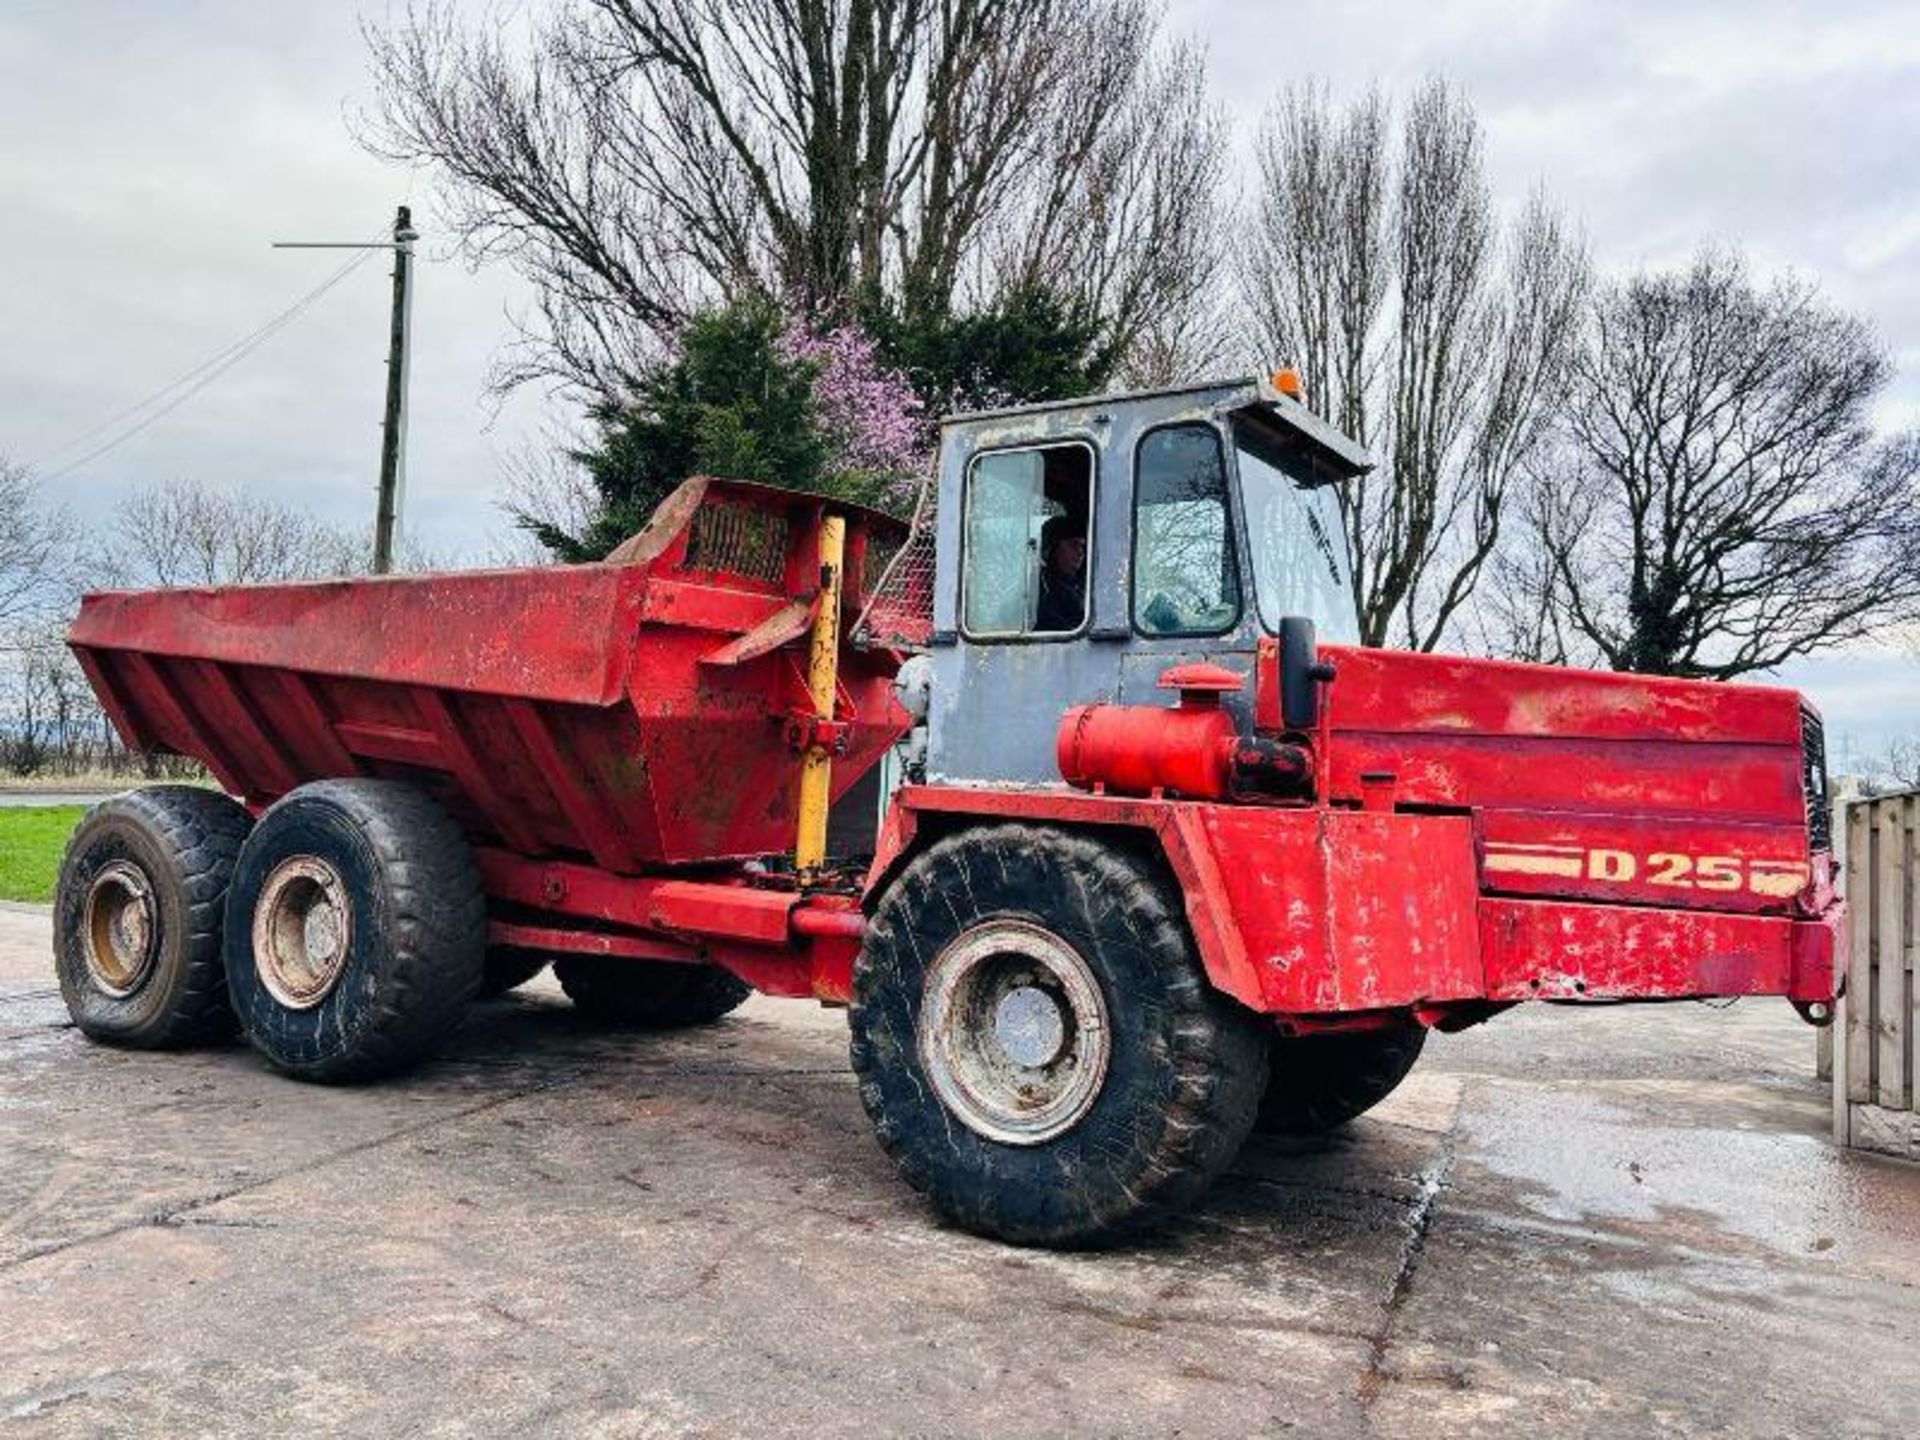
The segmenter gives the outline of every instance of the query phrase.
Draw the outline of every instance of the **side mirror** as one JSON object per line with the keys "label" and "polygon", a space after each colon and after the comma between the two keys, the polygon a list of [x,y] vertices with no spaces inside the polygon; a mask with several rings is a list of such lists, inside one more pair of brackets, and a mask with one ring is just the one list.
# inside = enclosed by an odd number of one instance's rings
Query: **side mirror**
{"label": "side mirror", "polygon": [[1282,617],[1279,628],[1279,663],[1282,721],[1288,731],[1309,731],[1316,727],[1319,717],[1319,684],[1335,679],[1334,666],[1320,662],[1317,655],[1316,629],[1313,620],[1305,617]]}

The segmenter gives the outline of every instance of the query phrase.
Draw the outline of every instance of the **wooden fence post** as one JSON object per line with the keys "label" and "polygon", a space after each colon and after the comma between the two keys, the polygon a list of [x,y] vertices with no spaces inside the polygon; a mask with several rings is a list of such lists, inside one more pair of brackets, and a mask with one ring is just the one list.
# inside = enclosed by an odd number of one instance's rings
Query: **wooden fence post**
{"label": "wooden fence post", "polygon": [[1919,1097],[1920,999],[1915,983],[1920,937],[1920,792],[1856,801],[1846,808],[1844,829],[1845,889],[1850,911],[1847,991],[1836,1026],[1843,1027],[1833,1046],[1834,1138],[1855,1147],[1920,1159]]}

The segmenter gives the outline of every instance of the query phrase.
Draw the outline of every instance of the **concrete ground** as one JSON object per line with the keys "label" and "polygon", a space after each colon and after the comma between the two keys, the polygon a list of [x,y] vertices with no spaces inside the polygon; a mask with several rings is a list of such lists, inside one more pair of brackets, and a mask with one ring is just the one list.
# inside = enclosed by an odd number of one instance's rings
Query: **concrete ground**
{"label": "concrete ground", "polygon": [[15,909],[0,921],[0,1433],[779,1434],[1544,1434],[1913,1435],[1920,1432],[1920,1170],[1832,1150],[1809,1036],[1784,1003],[1516,1013],[1461,1037],[1438,1037],[1400,1094],[1337,1138],[1305,1145],[1257,1141],[1202,1211],[1155,1241],[1121,1253],[1071,1257],[1010,1249],[938,1228],[873,1145],[849,1077],[840,1018],[796,1002],[757,1001],[714,1030],[670,1038],[589,1034],[548,984],[478,1010],[448,1057],[403,1082],[357,1091],[304,1087],[271,1075],[243,1048],[161,1057],[92,1048],[68,1027],[49,972],[45,917]]}

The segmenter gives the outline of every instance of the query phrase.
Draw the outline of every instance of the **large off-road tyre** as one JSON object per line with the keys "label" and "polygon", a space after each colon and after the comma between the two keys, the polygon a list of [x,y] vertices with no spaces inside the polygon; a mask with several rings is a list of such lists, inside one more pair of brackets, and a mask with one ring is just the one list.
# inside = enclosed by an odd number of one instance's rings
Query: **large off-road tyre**
{"label": "large off-road tyre", "polygon": [[1319,1134],[1346,1123],[1378,1104],[1404,1080],[1421,1053],[1427,1033],[1426,1028],[1411,1023],[1386,1029],[1299,1036],[1277,1036],[1272,1042],[1268,1087],[1260,1108],[1259,1129],[1268,1133]]}
{"label": "large off-road tyre", "polygon": [[1209,986],[1175,895],[1149,863],[1084,834],[1009,823],[971,830],[939,840],[904,869],[880,898],[856,964],[850,1020],[852,1064],[880,1144],[944,1218],[968,1230],[1014,1243],[1072,1248],[1106,1245],[1151,1226],[1191,1204],[1233,1159],[1250,1131],[1265,1081],[1268,1031],[1258,1018]]}
{"label": "large off-road tyre", "polygon": [[713,1023],[734,1010],[752,994],[751,987],[724,969],[713,966],[592,957],[572,956],[554,961],[555,974],[566,994],[583,1016],[595,1024],[616,1028],[659,1030],[686,1028]]}
{"label": "large off-road tyre", "polygon": [[92,1039],[136,1048],[174,1048],[226,1039],[235,1029],[221,958],[223,920],[234,865],[252,821],[240,805],[218,792],[187,786],[161,786],[127,792],[96,805],[83,817],[68,843],[58,877],[54,906],[54,946],[59,986],[74,1024]]}
{"label": "large off-road tyre", "polygon": [[480,985],[487,928],[480,874],[462,831],[431,799],[403,783],[337,779],[309,784],[293,791],[265,812],[242,848],[229,898],[224,953],[231,1001],[249,1040],[275,1067],[299,1079],[335,1083],[359,1082],[398,1072],[425,1057],[455,1028]]}
{"label": "large off-road tyre", "polygon": [[543,952],[507,946],[494,946],[486,950],[481,982],[477,997],[484,1000],[498,997],[531,981],[547,967],[553,957]]}

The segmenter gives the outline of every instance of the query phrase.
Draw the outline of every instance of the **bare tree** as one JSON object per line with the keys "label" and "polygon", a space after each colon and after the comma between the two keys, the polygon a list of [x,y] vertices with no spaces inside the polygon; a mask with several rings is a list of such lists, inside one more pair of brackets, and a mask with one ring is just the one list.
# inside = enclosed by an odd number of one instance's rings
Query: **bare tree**
{"label": "bare tree", "polygon": [[1870,752],[1853,751],[1846,759],[1847,768],[1861,778],[1861,792],[1869,796],[1920,790],[1920,731],[1894,737],[1878,749]]}
{"label": "bare tree", "polygon": [[60,589],[70,570],[68,562],[73,529],[69,516],[45,503],[29,471],[0,455],[0,624],[11,623],[61,603]]}
{"label": "bare tree", "polygon": [[1342,488],[1343,507],[1355,556],[1354,586],[1363,642],[1432,649],[1449,634],[1501,545],[1512,486],[1540,450],[1568,379],[1588,270],[1584,245],[1538,193],[1502,233],[1484,177],[1479,125],[1470,105],[1440,81],[1419,89],[1396,125],[1384,101],[1374,94],[1336,113],[1321,88],[1296,89],[1285,95],[1264,123],[1251,240],[1241,257],[1241,286],[1268,356],[1298,367],[1312,403],[1373,451],[1381,463],[1373,474]]}
{"label": "bare tree", "polygon": [[0,703],[5,723],[0,725],[0,755],[11,772],[23,775],[48,770],[69,774],[105,767],[113,741],[104,716],[65,641],[65,617],[21,623],[11,631],[0,650],[6,664],[0,670]]}
{"label": "bare tree", "polygon": [[261,497],[178,479],[136,490],[119,505],[112,519],[112,533],[104,548],[104,570],[115,585],[168,586],[250,583],[365,572],[370,562],[369,543],[355,535],[319,521],[305,511]]}
{"label": "bare tree", "polygon": [[1058,46],[1076,59],[1074,83],[1062,86],[1042,124],[1034,182],[1013,198],[995,224],[990,274],[1001,288],[1040,286],[1073,300],[1085,313],[1104,318],[1106,338],[1123,382],[1150,386],[1192,377],[1221,362],[1231,345],[1232,326],[1219,301],[1229,219],[1228,133],[1225,118],[1209,97],[1203,54],[1185,43],[1160,52],[1149,14],[1142,6],[1121,6],[1084,13],[1058,37]]}
{"label": "bare tree", "polygon": [[1507,538],[1489,561],[1468,620],[1472,648],[1478,652],[1532,663],[1592,667],[1604,663],[1592,647],[1570,632],[1559,607],[1554,602],[1554,563],[1538,532],[1543,489],[1532,473],[1521,478],[1517,520],[1506,523]]}
{"label": "bare tree", "polygon": [[[1075,269],[1075,296],[1099,304],[1121,352],[1167,335],[1215,233],[1206,210],[1225,137],[1199,98],[1197,60],[1160,46],[1149,0],[565,0],[542,22],[471,26],[430,0],[393,27],[368,32],[380,102],[368,142],[387,155],[432,167],[442,179],[445,217],[473,256],[504,256],[532,281],[541,313],[501,383],[550,376],[595,397],[619,397],[635,369],[693,310],[752,288],[833,310],[858,297],[890,296],[910,312],[935,313],[1035,269],[1064,274],[1070,261],[1021,243],[1037,216],[1094,268]],[[1069,228],[1070,215],[1105,231]]]}
{"label": "bare tree", "polygon": [[58,754],[76,731],[98,713],[63,643],[64,618],[77,586],[71,517],[46,503],[29,471],[0,457],[0,760],[17,773],[28,772]]}
{"label": "bare tree", "polygon": [[1792,278],[1757,287],[1738,256],[1709,250],[1682,273],[1640,273],[1607,287],[1597,296],[1568,411],[1568,446],[1536,492],[1534,529],[1549,565],[1547,598],[1565,630],[1615,669],[1723,679],[1770,668],[1823,647],[1869,635],[1920,610],[1920,436],[1874,437],[1870,407],[1892,375],[1886,355],[1865,323],[1822,302],[1811,286]]}
{"label": "bare tree", "polygon": [[512,533],[493,542],[489,562],[517,566],[553,563],[554,553],[533,537],[531,525],[541,525],[566,536],[587,533],[603,502],[589,471],[575,456],[590,441],[584,435],[568,434],[557,427],[542,442],[531,444],[506,461],[501,511],[512,521]]}

